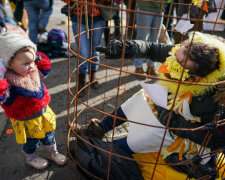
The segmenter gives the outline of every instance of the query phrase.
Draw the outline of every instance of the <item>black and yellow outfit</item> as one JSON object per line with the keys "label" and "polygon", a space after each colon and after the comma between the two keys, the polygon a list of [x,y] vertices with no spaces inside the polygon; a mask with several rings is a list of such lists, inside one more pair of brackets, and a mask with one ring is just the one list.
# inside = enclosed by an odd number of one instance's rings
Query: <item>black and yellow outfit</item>
{"label": "black and yellow outfit", "polygon": [[[178,127],[186,128],[198,127],[200,126],[213,121],[214,116],[219,106],[219,102],[214,100],[215,95],[217,95],[217,91],[216,87],[208,86],[181,84],[178,93],[173,114],[171,121],[177,121]],[[125,58],[150,58],[154,61],[163,63],[169,57],[169,53],[174,46],[134,40],[135,41],[127,41],[126,44]],[[174,131],[171,133],[177,135],[175,141],[164,152],[160,154],[158,162],[164,164],[166,163],[162,156],[177,153],[178,153],[182,160],[182,155],[188,154],[193,150],[191,143],[187,144],[185,143],[186,139],[198,144],[202,144],[206,131],[198,131],[194,133],[186,131]],[[219,67],[211,73],[202,78],[199,83],[214,83],[219,81],[224,78],[225,70],[225,48],[224,43],[208,35],[200,33],[196,33],[194,37],[194,41],[202,41],[211,45],[219,49]],[[168,116],[177,88],[177,83],[165,81],[159,81],[158,83],[163,86],[166,87],[169,93],[168,100],[168,104],[167,108],[156,108],[158,111],[158,119],[163,125],[163,119]],[[154,179],[185,179],[188,175],[173,170],[171,167],[158,165],[154,174]],[[114,40],[105,48],[101,50],[109,57],[114,58],[120,58],[122,54],[123,41]],[[225,146],[225,141],[224,136],[225,132],[220,130],[218,134],[216,130],[212,136],[211,140],[207,146],[211,151]],[[184,118],[178,111],[188,93],[193,98],[189,105],[190,111],[194,118],[190,119]],[[137,160],[156,163],[157,153],[137,153],[132,156]],[[144,179],[150,179],[152,176],[154,164],[143,163],[137,162],[143,174]],[[164,74],[159,75],[166,80],[167,78]],[[193,153],[197,154],[198,149],[197,147]],[[191,119],[195,121],[195,123],[191,123]],[[178,122],[185,122],[182,127],[182,123]],[[107,47],[113,47],[113,49],[108,48]]]}

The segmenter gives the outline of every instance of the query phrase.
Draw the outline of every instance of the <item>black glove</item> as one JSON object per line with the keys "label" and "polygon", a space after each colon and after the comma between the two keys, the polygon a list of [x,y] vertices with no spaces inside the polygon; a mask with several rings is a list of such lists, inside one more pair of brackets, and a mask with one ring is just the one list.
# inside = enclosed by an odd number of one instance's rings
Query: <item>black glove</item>
{"label": "black glove", "polygon": [[[98,51],[106,54],[106,58],[112,59],[116,59],[121,58],[122,54],[122,53],[124,42],[120,40],[111,40],[106,47],[96,47],[96,51]],[[138,48],[135,42],[131,40],[130,41],[126,41],[125,54],[124,58],[134,58],[135,56],[136,53],[137,55]]]}

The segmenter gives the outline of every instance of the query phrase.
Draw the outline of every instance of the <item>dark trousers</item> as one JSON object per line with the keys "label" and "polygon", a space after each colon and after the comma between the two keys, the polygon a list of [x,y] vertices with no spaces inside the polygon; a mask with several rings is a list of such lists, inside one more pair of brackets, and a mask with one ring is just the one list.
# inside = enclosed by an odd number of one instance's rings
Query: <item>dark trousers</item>
{"label": "dark trousers", "polygon": [[[113,129],[114,118],[110,116],[106,116],[103,120],[98,123],[98,125],[102,128],[104,132],[107,132]],[[126,151],[132,154],[134,154],[134,153],[130,148],[127,143],[127,137],[125,137],[123,138],[118,140],[114,140],[114,144],[115,144]],[[117,110],[117,115],[115,116],[122,118],[127,119],[126,115],[124,113],[121,107],[120,106]],[[124,123],[125,121],[119,119],[115,119],[116,123],[115,121],[115,127],[116,127]],[[115,111],[112,113],[110,114],[115,115]]]}
{"label": "dark trousers", "polygon": [[[173,30],[172,32],[173,28],[173,19],[171,18],[165,18],[164,16],[163,23],[165,26],[167,30],[168,28],[168,34],[170,38],[173,38]],[[174,6],[170,4],[166,4],[165,9],[164,15],[166,15],[173,16]]]}

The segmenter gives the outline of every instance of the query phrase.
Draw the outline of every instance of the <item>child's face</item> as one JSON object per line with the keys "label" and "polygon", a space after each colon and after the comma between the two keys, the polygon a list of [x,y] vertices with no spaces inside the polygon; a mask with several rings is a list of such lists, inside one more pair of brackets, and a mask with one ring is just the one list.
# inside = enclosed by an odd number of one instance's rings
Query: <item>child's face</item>
{"label": "child's face", "polygon": [[197,64],[189,59],[188,57],[187,59],[187,49],[183,46],[177,50],[175,54],[178,62],[184,69],[188,69],[190,73],[193,73],[194,68],[196,68]]}
{"label": "child's face", "polygon": [[22,52],[16,55],[15,56],[12,61],[8,67],[12,70],[18,74],[22,76],[25,76],[34,70],[35,66],[35,62],[34,64],[35,58],[35,52],[34,50],[30,48],[29,51],[25,52]]}

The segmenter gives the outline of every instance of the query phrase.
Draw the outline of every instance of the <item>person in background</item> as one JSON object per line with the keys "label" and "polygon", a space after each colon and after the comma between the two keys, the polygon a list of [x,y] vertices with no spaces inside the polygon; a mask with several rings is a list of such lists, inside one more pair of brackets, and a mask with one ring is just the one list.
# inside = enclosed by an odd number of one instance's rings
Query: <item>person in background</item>
{"label": "person in background", "polygon": [[45,29],[48,23],[52,10],[53,0],[37,0],[39,1],[33,0],[24,0],[23,5],[27,12],[29,21],[29,37],[33,43],[37,44],[38,42],[38,32],[43,33],[41,32],[46,32],[46,29]]}
{"label": "person in background", "polygon": [[13,14],[14,19],[17,23],[20,26],[25,30],[27,29],[27,25],[23,24],[23,17],[24,11],[23,0],[9,0],[11,9]]}
{"label": "person in background", "polygon": [[47,158],[53,161],[59,165],[64,165],[67,161],[65,156],[59,153],[57,149],[55,137],[56,121],[54,113],[48,105],[50,101],[50,95],[41,79],[47,76],[51,69],[51,64],[49,58],[42,53],[36,51],[36,45],[26,37],[13,32],[7,32],[0,35],[0,44],[1,48],[0,55],[0,98],[1,106],[4,110],[5,114],[10,120],[15,133],[16,142],[19,144],[23,144],[23,153],[26,159],[27,164],[37,169],[45,169],[48,165],[48,161],[36,154],[36,150],[40,145],[40,141],[45,146]]}
{"label": "person in background", "polygon": [[[120,22],[119,11],[116,11],[116,14],[113,18],[115,26],[119,26],[117,28],[116,27],[112,38],[115,39],[120,39],[121,38],[120,35],[121,37],[120,28]],[[121,2],[118,0],[114,0],[114,2],[113,2],[115,7],[119,8],[119,6]]]}
{"label": "person in background", "polygon": [[48,22],[53,11],[53,6],[54,0],[49,0],[50,4],[50,8],[46,11],[42,12],[42,16],[41,14],[42,17],[39,22],[38,29],[38,33],[40,34],[46,32],[47,32],[46,28],[48,24]]}
{"label": "person in background", "polygon": [[[168,32],[168,34],[171,40],[173,39],[173,18],[165,18],[164,16],[163,23],[165,26]],[[171,0],[171,2],[165,5],[165,15],[172,16],[174,15],[174,8],[175,6],[173,4],[173,0]]]}
{"label": "person in background", "polygon": [[[118,39],[122,38],[119,36],[121,36],[120,31],[120,22],[119,11],[115,11],[116,13],[112,18],[112,19],[114,22],[114,26],[117,26],[117,29],[116,27],[114,32],[110,38],[110,39],[109,38],[110,28],[108,28],[109,24],[109,20],[107,21],[106,22],[106,27],[104,31],[104,37],[106,46],[107,45],[109,40],[110,40],[111,39]],[[120,1],[114,1],[113,4],[113,6],[118,8],[120,3]]]}
{"label": "person in background", "polygon": [[[161,13],[163,13],[164,9],[163,5],[161,0],[157,0],[157,2],[145,1],[138,1],[137,6],[137,10],[140,11],[146,12],[150,12],[153,14],[151,15],[147,15],[139,13],[136,14],[136,22],[138,27],[141,27],[137,29],[137,34],[136,39],[139,40],[143,40],[149,42],[158,42],[158,38],[160,33],[160,28],[163,21],[163,17]],[[144,69],[143,68],[143,58],[134,59],[135,73],[145,73]],[[148,74],[155,75],[154,62],[150,61],[150,59],[147,59],[147,65],[148,67],[146,73]],[[141,79],[145,79],[145,77],[143,76],[136,76]],[[143,27],[148,27],[146,28],[142,28]],[[149,35],[149,36],[146,35],[150,34]]]}
{"label": "person in background", "polygon": [[[80,42],[79,55],[83,57],[84,58],[88,59],[92,57],[96,58],[90,59],[93,61],[99,63],[100,59],[98,58],[100,57],[94,57],[100,55],[98,54],[100,53],[95,50],[95,47],[100,45],[106,22],[102,16],[99,8],[95,6],[91,7],[92,6],[87,5],[88,19],[88,25],[89,29],[94,29],[91,34],[91,30],[89,33],[89,38],[87,37],[85,17],[85,6],[81,3],[73,4],[75,3],[71,1],[69,5],[71,6],[69,7],[74,7],[71,14],[72,27],[74,36],[76,36],[79,32],[77,27],[81,27],[80,32],[85,32],[81,34],[82,35],[76,37],[76,42],[78,46],[78,38],[80,38]],[[99,84],[96,80],[96,73],[98,69],[98,65],[97,65],[93,63],[86,62],[80,66],[78,72],[79,76],[78,85],[78,91],[79,91],[85,86],[86,82],[86,75],[88,74],[90,78],[90,82],[94,82],[91,84],[91,88],[95,89],[99,89]],[[109,0],[98,0],[102,3],[106,3],[106,4],[110,5],[111,1]],[[86,93],[85,92],[86,89],[84,89],[79,93],[79,97],[83,97]],[[89,3],[96,3],[96,0],[93,1],[91,0],[86,1]],[[79,58],[79,64],[83,63],[84,61],[83,59]],[[65,3],[69,3],[68,0],[63,0]],[[83,18],[79,19],[81,16],[77,16],[81,14]],[[77,19],[81,20],[79,24]],[[95,29],[96,28],[100,28],[99,29]],[[83,7],[83,9],[80,8]],[[76,10],[79,9],[78,11]],[[93,24],[92,22],[93,19]],[[80,24],[81,26],[78,25]]]}
{"label": "person in background", "polygon": [[0,1],[0,6],[1,10],[3,13],[4,14],[4,18],[5,22],[13,26],[19,26],[25,30],[26,30],[26,26],[22,23],[23,19],[22,21],[23,11],[23,4],[22,0],[10,0],[9,3],[10,1],[10,5],[13,15],[12,19],[6,11],[5,6],[6,8],[5,4],[8,3],[8,0],[4,0],[6,1]]}
{"label": "person in background", "polygon": [[[211,8],[208,8],[208,12],[205,11],[207,10],[202,9],[202,5],[198,6],[193,4],[194,1],[192,0],[178,0],[179,3],[181,3],[177,5],[177,17],[181,17],[185,14],[188,14],[189,12],[190,23],[194,25],[191,29],[188,30],[188,32],[195,31],[203,32],[203,21],[207,14],[210,13],[215,12],[217,11],[215,7],[216,7],[214,0],[205,1],[207,2],[207,6]],[[187,33],[185,34],[184,35],[179,32],[176,31],[174,34],[174,40],[175,44],[182,42],[182,41],[187,39],[188,37]],[[193,19],[198,19],[198,17],[200,21],[195,20]]]}
{"label": "person in background", "polygon": [[[129,30],[128,28],[127,38],[130,39],[135,39],[137,34],[137,31],[135,27],[136,26],[136,22],[134,13],[130,13],[130,17],[129,19],[128,26],[130,26]],[[135,10],[136,5],[136,1],[135,0],[131,0],[131,4],[130,8],[131,10]],[[128,5],[129,1],[128,0],[124,0],[124,4],[125,4],[127,9],[128,9]],[[131,28],[132,27],[134,28]]]}
{"label": "person in background", "polygon": [[0,5],[0,34],[5,32],[8,31],[13,31],[18,33],[19,34],[26,36],[28,36],[28,33],[24,31],[25,30],[20,27],[22,26],[20,26],[12,19],[8,16],[5,10],[5,6],[1,4]]}

